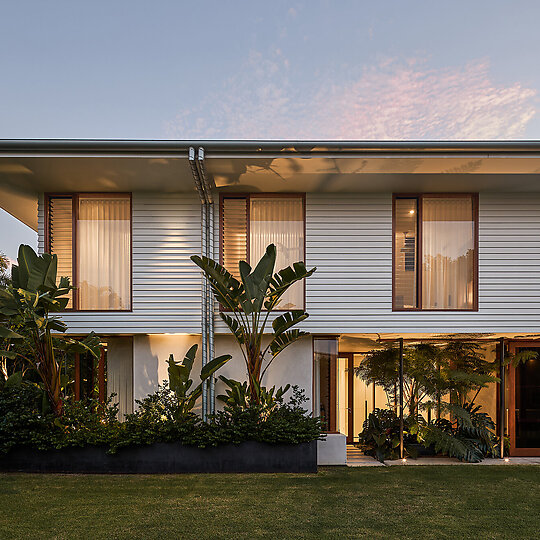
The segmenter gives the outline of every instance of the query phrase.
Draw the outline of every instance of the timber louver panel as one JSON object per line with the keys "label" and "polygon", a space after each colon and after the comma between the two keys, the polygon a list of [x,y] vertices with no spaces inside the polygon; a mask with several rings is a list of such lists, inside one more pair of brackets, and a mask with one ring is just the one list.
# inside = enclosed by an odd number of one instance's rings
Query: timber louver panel
{"label": "timber louver panel", "polygon": [[[62,277],[69,277],[73,285],[72,248],[73,248],[72,241],[73,209],[71,197],[51,197],[49,200],[49,248],[51,253],[57,255],[57,272],[58,280]],[[67,307],[72,308],[72,290],[69,294],[70,300]]]}
{"label": "timber louver panel", "polygon": [[223,198],[222,232],[223,248],[223,265],[236,279],[240,279],[239,270],[239,261],[248,261],[247,216],[247,202],[246,198]]}

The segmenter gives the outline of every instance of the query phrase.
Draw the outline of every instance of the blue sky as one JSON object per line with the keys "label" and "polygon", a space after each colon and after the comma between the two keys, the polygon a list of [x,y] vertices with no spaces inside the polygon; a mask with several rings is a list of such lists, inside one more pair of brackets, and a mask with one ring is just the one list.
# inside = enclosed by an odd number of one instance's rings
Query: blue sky
{"label": "blue sky", "polygon": [[[206,1],[191,2],[83,1],[25,2],[5,2],[0,10],[0,138],[298,138],[361,139],[540,139],[539,94],[540,2],[534,1],[352,1]],[[13,258],[20,242],[35,243],[34,234],[0,211],[0,248]]]}

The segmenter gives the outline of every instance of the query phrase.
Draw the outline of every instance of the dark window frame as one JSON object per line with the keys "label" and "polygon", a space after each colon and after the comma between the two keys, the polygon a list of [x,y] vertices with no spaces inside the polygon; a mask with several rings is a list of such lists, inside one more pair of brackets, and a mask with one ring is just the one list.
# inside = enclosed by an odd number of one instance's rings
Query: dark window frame
{"label": "dark window frame", "polygon": [[[479,249],[479,193],[394,193],[392,199],[392,312],[477,312],[479,308],[479,265],[478,261]],[[422,262],[423,246],[422,231],[423,227],[422,216],[422,202],[424,197],[435,198],[459,198],[470,197],[472,202],[472,211],[474,224],[473,231],[474,250],[473,259],[473,304],[471,308],[422,308]],[[417,308],[396,307],[395,303],[396,245],[395,237],[396,231],[396,203],[397,199],[417,199],[417,246],[416,263],[417,267],[416,286],[417,290],[416,297]]]}
{"label": "dark window frame", "polygon": [[[232,192],[230,193],[220,193],[219,204],[219,262],[223,267],[224,257],[224,239],[223,230],[224,220],[223,203],[224,199],[242,199],[246,200],[246,224],[247,242],[246,251],[248,262],[250,258],[250,201],[254,198],[297,198],[302,200],[303,216],[303,235],[304,239],[303,246],[303,262],[306,263],[306,194],[297,192],[285,193],[272,193],[265,192],[261,193],[239,192]],[[304,278],[303,283],[303,305],[294,309],[306,310],[306,281]],[[276,309],[272,312],[288,312],[293,310],[287,309]],[[220,307],[221,311],[226,311],[221,305]]]}
{"label": "dark window frame", "polygon": [[[133,213],[132,192],[127,192],[49,192],[44,194],[44,252],[50,253],[50,199],[59,198],[72,199],[72,268],[71,285],[75,287],[73,290],[72,308],[66,308],[65,312],[90,313],[127,313],[133,311]],[[78,309],[79,302],[77,256],[77,228],[79,201],[80,196],[87,197],[124,197],[129,199],[130,233],[130,270],[129,275],[130,309],[112,309],[106,310]]]}

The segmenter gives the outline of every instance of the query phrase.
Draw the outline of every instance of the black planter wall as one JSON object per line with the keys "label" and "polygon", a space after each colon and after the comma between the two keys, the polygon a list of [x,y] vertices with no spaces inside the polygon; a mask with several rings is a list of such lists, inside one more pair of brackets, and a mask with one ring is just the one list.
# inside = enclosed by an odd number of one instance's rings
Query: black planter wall
{"label": "black planter wall", "polygon": [[249,441],[236,445],[229,444],[210,448],[201,448],[172,443],[158,443],[148,446],[122,448],[115,454],[107,454],[104,448],[98,447],[68,448],[60,450],[40,451],[27,448],[17,449],[0,458],[0,471],[8,472],[79,473],[129,473],[133,474],[176,473],[245,473],[258,472],[262,473],[281,472],[308,473],[317,472],[317,441],[295,445],[274,445]]}

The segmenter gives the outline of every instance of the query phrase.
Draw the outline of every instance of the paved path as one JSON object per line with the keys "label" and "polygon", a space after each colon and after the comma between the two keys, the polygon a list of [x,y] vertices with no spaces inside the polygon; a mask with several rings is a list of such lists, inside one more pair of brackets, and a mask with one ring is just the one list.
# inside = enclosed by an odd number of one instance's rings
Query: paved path
{"label": "paved path", "polygon": [[[472,464],[461,462],[455,458],[441,457],[424,457],[416,459],[407,458],[404,462],[401,460],[387,460],[384,464],[369,456],[365,456],[362,451],[351,445],[347,445],[347,466],[352,467],[391,466],[400,465],[398,466],[411,465],[417,466],[426,465],[470,465]],[[512,457],[504,459],[485,458],[482,462],[473,465],[540,465],[540,457]]]}

